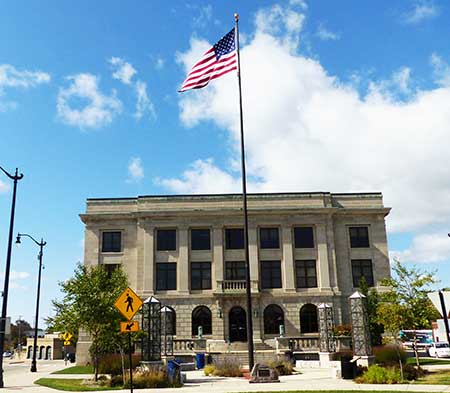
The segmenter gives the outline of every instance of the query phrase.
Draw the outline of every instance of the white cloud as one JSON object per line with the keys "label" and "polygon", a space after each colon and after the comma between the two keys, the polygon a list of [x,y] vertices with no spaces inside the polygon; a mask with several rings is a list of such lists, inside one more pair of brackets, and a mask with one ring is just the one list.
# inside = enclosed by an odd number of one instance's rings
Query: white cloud
{"label": "white cloud", "polygon": [[[115,116],[122,112],[122,103],[116,96],[114,89],[110,96],[104,94],[99,90],[97,77],[91,74],[83,73],[66,77],[71,82],[68,88],[60,88],[57,99],[57,113],[59,118],[67,124],[83,128],[98,128],[110,124]],[[79,99],[88,101],[85,105],[77,108],[70,100]]]}
{"label": "white cloud", "polygon": [[160,70],[164,68],[165,62],[164,58],[160,56],[159,55],[156,59],[155,64],[155,68],[158,70]]}
{"label": "white cloud", "polygon": [[[30,277],[30,274],[27,272],[11,270],[10,272],[9,281],[9,285],[10,289],[23,289],[27,288],[22,284],[22,282]],[[4,272],[1,272],[0,277],[0,284],[3,289],[4,281]]]}
{"label": "white cloud", "polygon": [[133,77],[137,72],[133,66],[129,63],[118,57],[112,57],[109,62],[115,70],[112,75],[114,79],[120,80],[123,84],[130,84]]}
{"label": "white cloud", "polygon": [[340,34],[334,32],[328,29],[321,23],[318,26],[316,34],[320,39],[325,41],[332,40],[339,40],[340,38]]}
{"label": "white cloud", "polygon": [[431,19],[439,15],[439,10],[432,0],[417,0],[413,2],[412,8],[409,12],[404,13],[402,18],[405,23],[414,24],[420,23],[424,20]]}
{"label": "white cloud", "polygon": [[432,263],[448,261],[450,258],[450,240],[445,232],[441,231],[442,232],[429,233],[425,233],[415,236],[410,246],[408,249],[401,251],[394,251],[390,252],[390,256],[403,262],[422,263]]}
{"label": "white cloud", "polygon": [[199,12],[197,16],[193,18],[192,23],[194,27],[200,27],[202,28],[206,26],[211,21],[213,16],[213,11],[212,6],[211,4],[200,7],[199,8]]}
{"label": "white cloud", "polygon": [[165,187],[176,193],[218,193],[216,192],[226,193],[239,192],[240,188],[240,180],[232,177],[231,175],[215,166],[212,159],[208,159],[204,160],[197,160],[182,174],[181,179],[174,178],[172,179],[156,179],[156,183]]}
{"label": "white cloud", "polygon": [[10,188],[9,184],[6,183],[1,180],[0,181],[0,195],[1,193],[5,193],[9,192]]}
{"label": "white cloud", "polygon": [[132,157],[130,161],[128,167],[128,171],[129,177],[128,182],[137,182],[141,181],[144,177],[144,170],[142,166],[142,161],[140,157]]}
{"label": "white cloud", "polygon": [[137,96],[136,111],[134,115],[137,120],[141,119],[146,112],[153,118],[156,116],[154,106],[149,97],[147,91],[147,87],[146,83],[138,80],[135,85],[136,93]]}
{"label": "white cloud", "polygon": [[[450,87],[424,90],[412,90],[411,71],[406,67],[394,72],[387,87],[380,89],[370,89],[363,97],[352,84],[347,84],[327,72],[319,62],[292,51],[289,45],[285,45],[289,32],[257,23],[257,30],[242,51],[243,95],[248,175],[259,180],[249,186],[249,191],[299,191],[326,190],[338,192],[382,191],[384,196],[385,205],[394,207],[387,219],[389,231],[411,231],[438,223],[450,224],[450,173],[447,169],[448,153],[450,149],[449,127],[450,121]],[[202,122],[212,122],[229,133],[234,153],[230,159],[239,157],[239,128],[236,84],[231,76],[225,76],[204,89],[180,95],[180,119],[187,128]],[[240,179],[226,168],[219,168],[211,161],[198,161],[178,178],[159,182],[172,191],[224,192]],[[176,56],[187,68],[195,52],[195,59],[204,41],[191,39],[191,50]],[[398,98],[399,92],[410,89],[411,93]],[[282,17],[277,23],[284,25]]]}
{"label": "white cloud", "polygon": [[[0,64],[0,97],[4,96],[6,89],[28,89],[44,83],[49,83],[51,78],[47,72],[39,71],[19,70],[13,66],[8,64]],[[0,101],[0,112],[6,112],[4,111],[15,109],[17,106],[17,102],[7,101]]]}
{"label": "white cloud", "polygon": [[433,68],[433,72],[435,83],[443,87],[450,87],[450,65],[446,62],[438,55],[435,53],[433,53],[430,58],[430,62]]}

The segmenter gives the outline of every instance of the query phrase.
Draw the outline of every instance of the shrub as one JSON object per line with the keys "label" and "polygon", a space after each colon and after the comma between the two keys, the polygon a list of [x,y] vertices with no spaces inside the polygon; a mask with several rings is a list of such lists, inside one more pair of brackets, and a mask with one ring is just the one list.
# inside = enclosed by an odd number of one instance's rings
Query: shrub
{"label": "shrub", "polygon": [[217,360],[219,361],[214,362],[215,369],[214,374],[216,376],[235,377],[239,377],[244,376],[242,372],[241,367],[237,358],[226,357],[222,360]]}
{"label": "shrub", "polygon": [[416,380],[423,376],[427,374],[427,371],[420,367],[417,367],[413,365],[407,365],[403,366],[404,379],[408,380],[409,381]]}
{"label": "shrub", "polygon": [[123,380],[122,375],[113,375],[110,380],[109,383],[110,387],[114,387],[123,386]]}
{"label": "shrub", "polygon": [[[120,375],[122,374],[122,360],[120,354],[108,354],[101,357],[99,361],[99,373],[103,374]],[[134,370],[139,364],[140,360],[140,355],[132,355],[132,365]],[[127,354],[124,358],[125,369],[129,369],[129,357]]]}
{"label": "shrub", "polygon": [[291,362],[284,360],[276,360],[269,363],[269,367],[274,368],[275,368],[280,376],[283,375],[292,375],[293,373],[293,365]]}
{"label": "shrub", "polygon": [[371,365],[367,370],[362,376],[356,378],[355,381],[358,383],[381,384],[395,384],[401,382],[401,377],[399,368],[393,367],[384,367],[377,365]]}
{"label": "shrub", "polygon": [[216,368],[214,364],[209,364],[204,367],[204,374],[207,376],[214,375]]}
{"label": "shrub", "polygon": [[352,332],[352,325],[350,324],[341,324],[343,325],[338,325],[333,328],[333,332],[334,336],[351,336]]}
{"label": "shrub", "polygon": [[373,353],[375,357],[375,363],[387,366],[398,366],[399,362],[399,354],[402,364],[406,364],[407,355],[405,351],[401,348],[397,346],[393,345],[389,345],[385,346],[373,347]]}

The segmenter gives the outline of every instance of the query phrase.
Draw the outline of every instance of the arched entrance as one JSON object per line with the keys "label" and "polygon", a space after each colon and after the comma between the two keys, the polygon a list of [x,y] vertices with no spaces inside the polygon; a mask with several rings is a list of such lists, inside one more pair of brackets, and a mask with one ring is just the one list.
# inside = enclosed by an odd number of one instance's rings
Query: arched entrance
{"label": "arched entrance", "polygon": [[243,342],[247,341],[246,311],[242,307],[236,306],[230,310],[229,315],[229,334],[230,342],[234,342],[239,341]]}

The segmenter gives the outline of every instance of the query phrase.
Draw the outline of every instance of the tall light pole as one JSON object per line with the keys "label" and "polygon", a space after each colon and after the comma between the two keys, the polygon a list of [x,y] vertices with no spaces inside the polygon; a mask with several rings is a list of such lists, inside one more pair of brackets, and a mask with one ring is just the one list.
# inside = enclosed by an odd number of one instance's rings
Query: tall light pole
{"label": "tall light pole", "polygon": [[35,242],[34,243],[40,247],[40,250],[38,255],[39,265],[38,279],[37,288],[36,309],[35,320],[34,337],[33,350],[33,354],[31,366],[30,371],[36,373],[37,369],[36,359],[37,345],[38,325],[39,311],[40,289],[41,281],[42,261],[43,253],[43,248],[47,243],[41,238],[40,243],[31,236],[27,234],[22,234],[18,233],[16,241],[16,244],[20,244],[22,236],[28,237]]}
{"label": "tall light pole", "polygon": [[4,172],[13,182],[13,186],[12,203],[10,221],[8,244],[7,253],[4,282],[3,298],[1,319],[0,320],[0,388],[4,388],[3,371],[3,358],[5,335],[5,329],[7,313],[7,305],[9,285],[10,267],[11,259],[12,241],[14,224],[15,208],[16,198],[17,182],[23,178],[23,174],[18,174],[18,170],[17,167],[13,176],[0,166],[0,170]]}

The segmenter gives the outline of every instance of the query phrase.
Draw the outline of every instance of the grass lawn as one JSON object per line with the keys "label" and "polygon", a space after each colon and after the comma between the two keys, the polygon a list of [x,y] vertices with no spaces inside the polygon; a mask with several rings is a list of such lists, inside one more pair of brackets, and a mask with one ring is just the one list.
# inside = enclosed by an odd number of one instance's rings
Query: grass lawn
{"label": "grass lawn", "polygon": [[450,370],[440,370],[438,371],[434,371],[414,382],[416,384],[435,384],[450,385]]}
{"label": "grass lawn", "polygon": [[91,384],[86,384],[86,381],[82,379],[71,379],[49,378],[41,378],[34,382],[39,385],[59,390],[68,391],[90,391],[113,390],[118,390],[122,387],[108,387]]}
{"label": "grass lawn", "polygon": [[[419,358],[419,361],[420,365],[435,365],[450,364],[450,360],[448,359],[444,360],[432,358]],[[415,365],[416,363],[416,361],[414,357],[409,357],[411,358],[407,358],[407,364],[410,364]]]}
{"label": "grass lawn", "polygon": [[52,374],[93,374],[94,370],[93,366],[74,366],[53,372]]}

